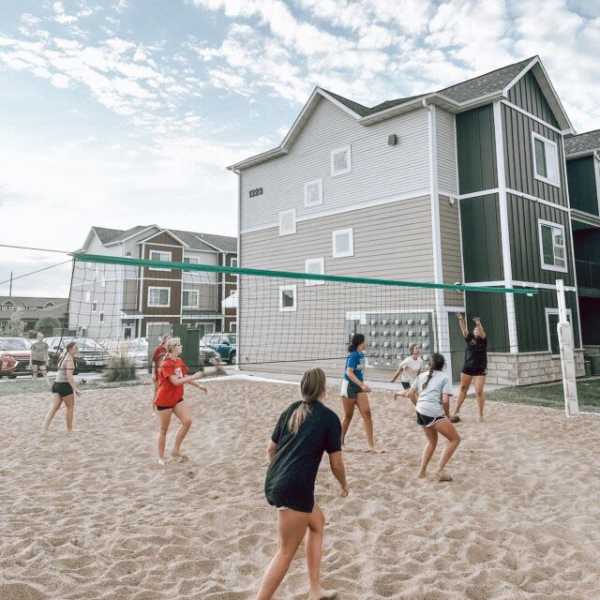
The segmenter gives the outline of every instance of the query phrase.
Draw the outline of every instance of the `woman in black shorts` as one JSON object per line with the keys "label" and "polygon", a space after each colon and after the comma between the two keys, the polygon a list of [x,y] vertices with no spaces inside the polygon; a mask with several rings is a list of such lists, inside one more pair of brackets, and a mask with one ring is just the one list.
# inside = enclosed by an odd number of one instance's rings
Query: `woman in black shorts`
{"label": "woman in black shorts", "polygon": [[314,498],[315,481],[323,453],[328,452],[331,470],[341,486],[341,496],[348,496],[348,491],[341,449],[341,423],[336,414],[323,404],[326,393],[326,377],[321,369],[315,368],[305,372],[300,385],[302,400],[293,403],[280,416],[268,446],[267,453],[270,463],[265,480],[265,492],[268,503],[278,509],[279,547],[264,576],[256,600],[271,600],[284,577],[308,529],[306,541],[306,556],[310,586],[309,600],[316,600],[336,597],[336,593],[322,590],[320,579],[320,569],[325,519]]}
{"label": "woman in black shorts", "polygon": [[44,425],[44,431],[48,430],[51,422],[63,402],[64,402],[66,410],[66,424],[68,432],[72,432],[73,428],[74,412],[74,400],[80,393],[74,378],[75,366],[75,361],[78,354],[78,349],[75,341],[69,342],[59,360],[56,378],[52,388],[54,396],[52,405],[47,415]]}
{"label": "woman in black shorts", "polygon": [[461,375],[460,389],[455,410],[451,420],[453,422],[460,422],[459,411],[464,401],[469,388],[472,382],[475,388],[479,411],[479,420],[483,421],[484,406],[485,402],[484,390],[487,367],[487,339],[485,330],[479,318],[475,316],[474,320],[475,326],[471,335],[468,330],[467,324],[463,314],[457,314],[460,329],[466,343],[464,364]]}

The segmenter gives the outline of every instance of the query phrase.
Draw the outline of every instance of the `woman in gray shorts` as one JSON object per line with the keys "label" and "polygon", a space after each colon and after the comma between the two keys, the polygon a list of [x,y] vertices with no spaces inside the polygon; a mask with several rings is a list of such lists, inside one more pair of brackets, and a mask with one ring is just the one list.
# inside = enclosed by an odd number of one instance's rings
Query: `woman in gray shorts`
{"label": "woman in gray shorts", "polygon": [[44,431],[48,430],[51,422],[63,402],[64,402],[66,410],[66,426],[68,432],[72,432],[73,428],[74,410],[74,400],[80,393],[74,378],[75,362],[78,352],[76,342],[72,341],[67,345],[65,350],[59,360],[56,378],[52,388],[54,396],[52,405],[47,415],[44,425]]}

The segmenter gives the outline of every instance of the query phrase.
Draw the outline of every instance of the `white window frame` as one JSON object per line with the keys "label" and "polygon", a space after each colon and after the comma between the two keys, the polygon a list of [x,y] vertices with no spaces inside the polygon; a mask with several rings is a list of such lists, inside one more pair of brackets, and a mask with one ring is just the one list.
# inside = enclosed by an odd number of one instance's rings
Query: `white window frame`
{"label": "white window frame", "polygon": [[235,321],[231,320],[229,322],[228,320],[228,325],[229,333],[236,334],[237,332],[237,324]]}
{"label": "white window frame", "polygon": [[[279,212],[279,236],[292,235],[296,233],[296,209],[290,209],[283,211]],[[287,231],[283,229],[284,216],[292,215],[293,221],[293,228]]]}
{"label": "white window frame", "polygon": [[[559,354],[552,354],[551,340],[550,333],[550,324],[549,315],[559,315],[559,308],[545,308],[545,314],[546,330],[547,338],[548,350],[553,356],[557,356]],[[569,307],[566,310],[569,322],[573,328],[572,310]]]}
{"label": "white window frame", "polygon": [[[287,285],[279,286],[279,312],[295,312],[297,309],[297,286],[294,284]],[[283,307],[283,291],[293,291],[294,305],[290,307]]]}
{"label": "white window frame", "polygon": [[[184,288],[182,291],[182,308],[189,309],[200,308],[200,291],[196,289]],[[197,299],[197,304],[184,304],[183,302],[184,294],[189,294],[191,293],[196,295]]]}
{"label": "white window frame", "polygon": [[[322,179],[317,179],[306,182],[304,185],[304,206],[308,208],[316,206],[323,204],[323,183]],[[318,200],[310,202],[309,188],[314,185],[318,186]]]}
{"label": "white window frame", "polygon": [[185,255],[183,258],[183,262],[186,264],[200,264],[198,256],[193,256]]}
{"label": "white window frame", "polygon": [[[336,230],[332,232],[332,256],[335,258],[342,258],[354,256],[353,228],[348,228],[346,229]],[[349,235],[349,251],[344,253],[336,253],[336,238],[341,235]]]}
{"label": "white window frame", "polygon": [[[171,287],[155,286],[149,286],[148,288],[147,303],[148,308],[166,308],[171,306]],[[168,290],[168,299],[167,304],[151,304],[151,294],[152,290]]]}
{"label": "white window frame", "polygon": [[[162,261],[162,259],[153,259],[152,257],[153,253],[163,254],[168,255],[168,260],[162,262],[172,262],[172,252],[163,250],[149,249],[149,260],[157,260]],[[172,269],[166,268],[148,267],[148,270],[157,271],[165,271],[170,272]]]}
{"label": "white window frame", "polygon": [[[332,177],[346,174],[351,172],[352,168],[351,145],[346,146],[342,147],[331,150],[330,155],[330,173]],[[336,171],[334,157],[341,152],[347,153],[347,165],[346,169]]]}
{"label": "white window frame", "polygon": [[[534,176],[536,179],[559,188],[561,187],[560,176],[560,155],[557,143],[543,136],[536,132],[532,131],[532,148],[533,158]],[[535,144],[536,139],[540,141],[544,144],[544,146],[546,157],[546,164],[549,176],[554,169],[556,180],[539,174],[538,169]],[[553,157],[548,150],[549,146],[553,148]],[[550,164],[554,161],[554,165]]]}
{"label": "white window frame", "polygon": [[[542,269],[555,272],[568,273],[568,263],[567,240],[565,231],[565,227],[561,224],[541,219],[538,219],[538,233],[540,257],[540,264]],[[545,263],[543,244],[542,230],[543,226],[547,226],[561,229],[564,243],[564,258],[565,266],[563,267],[557,266],[553,264],[551,265]],[[554,254],[554,241],[553,239],[553,256]]]}
{"label": "white window frame", "polygon": [[[309,264],[318,264],[319,268],[318,274],[325,274],[324,257],[317,258],[309,258],[305,260],[305,273],[317,274],[309,272]],[[323,280],[316,280],[308,279],[304,281],[306,286],[310,286],[321,285],[326,282]]]}

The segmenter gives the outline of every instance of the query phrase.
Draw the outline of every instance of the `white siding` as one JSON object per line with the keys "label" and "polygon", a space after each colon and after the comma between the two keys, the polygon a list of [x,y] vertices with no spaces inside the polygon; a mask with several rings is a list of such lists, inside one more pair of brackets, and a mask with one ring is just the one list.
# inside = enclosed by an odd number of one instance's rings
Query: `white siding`
{"label": "white siding", "polygon": [[[333,210],[346,209],[355,205],[397,196],[420,195],[429,189],[427,109],[418,110],[369,127],[363,126],[327,100],[321,100],[291,149],[289,154],[243,171],[241,195],[241,230],[245,230],[276,225],[279,211],[295,208],[299,218]],[[351,145],[351,173],[334,177],[330,176],[330,150]],[[323,204],[308,208],[304,206],[304,183],[319,178],[323,180]],[[389,134],[395,134],[400,138],[397,146],[388,146],[387,139]],[[248,191],[255,188],[263,188],[262,195],[250,199]]]}
{"label": "white siding", "polygon": [[437,139],[438,161],[438,183],[440,192],[448,192],[454,194],[458,193],[457,171],[456,140],[455,115],[444,110],[438,107],[436,111],[437,115]]}

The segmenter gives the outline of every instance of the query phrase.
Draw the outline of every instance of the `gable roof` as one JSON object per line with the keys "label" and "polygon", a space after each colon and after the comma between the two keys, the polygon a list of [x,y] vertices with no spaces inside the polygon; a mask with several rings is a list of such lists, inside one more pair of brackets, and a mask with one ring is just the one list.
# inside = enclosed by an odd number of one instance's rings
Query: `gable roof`
{"label": "gable roof", "polygon": [[105,244],[109,242],[120,234],[123,230],[112,229],[100,227],[94,227],[92,228],[96,233],[101,242],[101,243]]}
{"label": "gable roof", "polygon": [[316,87],[279,147],[254,156],[227,167],[229,170],[238,171],[286,154],[320,100],[327,99],[349,114],[361,124],[367,126],[430,104],[436,104],[452,112],[461,112],[506,96],[509,89],[514,85],[528,72],[532,70],[553,111],[564,129],[573,129],[559,98],[554,89],[538,56],[533,56],[437,91],[385,101],[371,107],[367,107],[361,104],[320,87]]}
{"label": "gable roof", "polygon": [[565,137],[565,151],[567,158],[592,154],[596,151],[600,151],[600,129],[585,132],[577,135]]}

